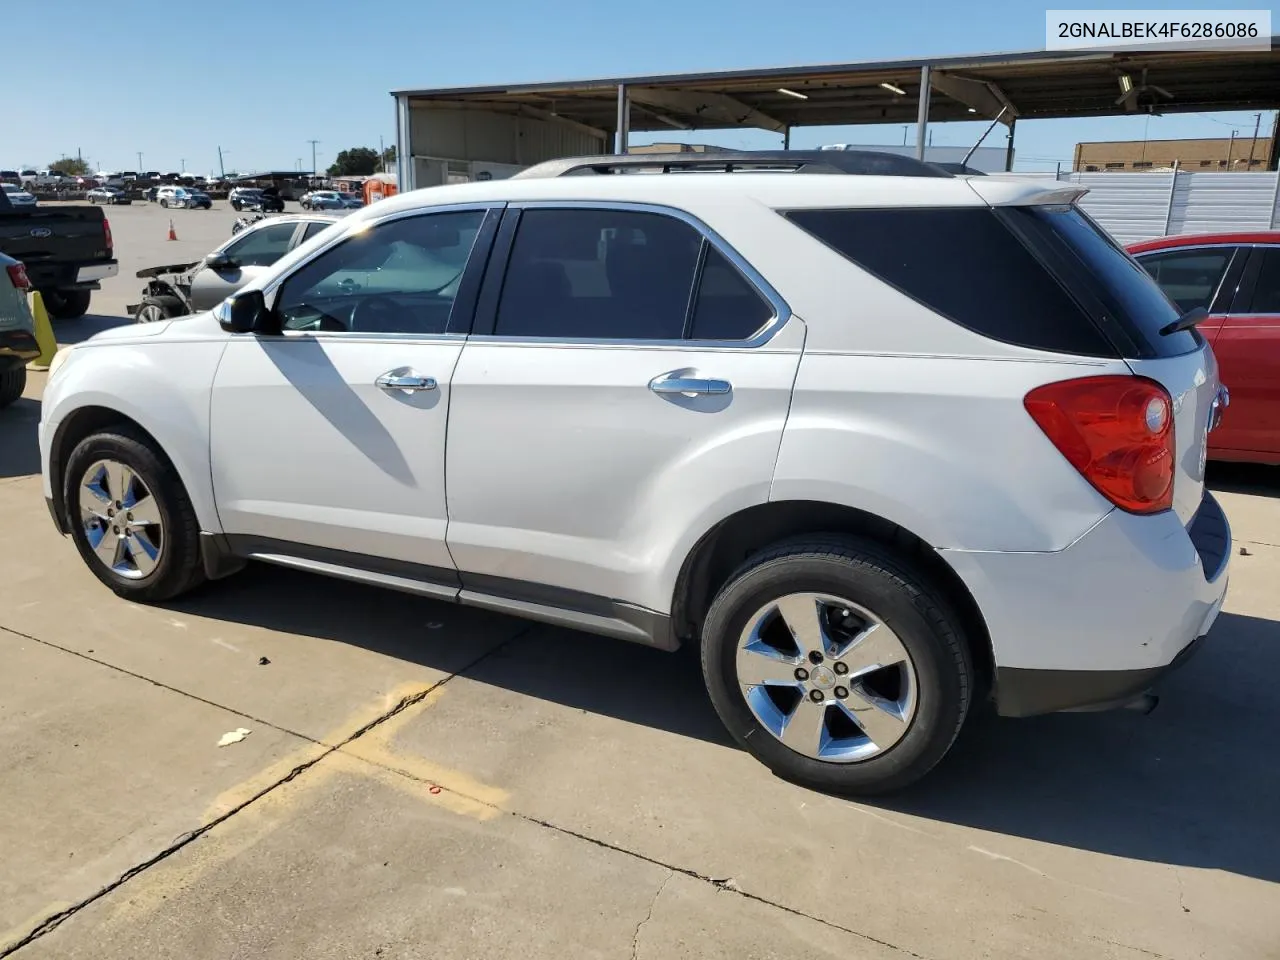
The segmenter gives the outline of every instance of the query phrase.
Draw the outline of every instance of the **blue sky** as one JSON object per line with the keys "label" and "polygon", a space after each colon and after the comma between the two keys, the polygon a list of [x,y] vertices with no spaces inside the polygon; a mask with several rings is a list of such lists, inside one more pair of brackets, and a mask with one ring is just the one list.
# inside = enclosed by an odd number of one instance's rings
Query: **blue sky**
{"label": "blue sky", "polygon": [[[311,167],[311,139],[318,139],[317,166],[324,169],[342,148],[394,141],[393,88],[517,82],[1039,49],[1044,45],[1044,5],[1009,0],[896,2],[739,0],[654,0],[627,2],[376,0],[365,14],[348,0],[219,0],[178,11],[166,0],[60,0],[57,21],[76,25],[48,43],[26,30],[27,43],[7,44],[0,72],[12,97],[0,133],[0,166],[46,165],[61,155],[81,153],[95,168],[134,169],[142,151],[142,169],[216,171],[220,144],[228,169]],[[1017,128],[1018,169],[1052,169],[1056,160],[1068,165],[1076,141],[1213,136],[1252,135],[1252,113],[1025,122]],[[817,128],[793,132],[793,147],[836,142],[902,143],[903,129],[898,127]],[[775,146],[780,138],[731,130],[698,134],[693,139],[733,146]],[[934,124],[934,144],[971,144],[985,124]],[[1193,4],[1153,4],[1160,9],[1269,8],[1257,4],[1200,0]],[[1079,5],[1093,9],[1138,7],[1094,1]],[[999,129],[987,145],[1004,143]],[[1274,115],[1261,122],[1267,134]]]}

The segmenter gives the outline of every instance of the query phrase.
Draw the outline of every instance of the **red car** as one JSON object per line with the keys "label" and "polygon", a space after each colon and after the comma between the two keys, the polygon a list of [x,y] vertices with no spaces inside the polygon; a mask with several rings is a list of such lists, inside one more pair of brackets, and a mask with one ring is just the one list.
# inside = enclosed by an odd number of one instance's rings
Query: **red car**
{"label": "red car", "polygon": [[1221,380],[1230,392],[1230,403],[1219,427],[1209,435],[1209,458],[1280,465],[1280,231],[1171,236],[1131,245],[1128,249],[1183,311],[1203,306],[1211,316],[1197,327],[1211,344],[1220,366]]}

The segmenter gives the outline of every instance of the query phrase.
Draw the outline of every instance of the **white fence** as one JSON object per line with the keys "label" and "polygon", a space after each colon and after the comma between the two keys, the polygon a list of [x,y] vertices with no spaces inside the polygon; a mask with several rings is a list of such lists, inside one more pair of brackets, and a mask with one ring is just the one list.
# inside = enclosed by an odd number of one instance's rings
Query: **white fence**
{"label": "white fence", "polygon": [[[1072,173],[1056,176],[1058,181],[1076,183],[1089,188],[1080,205],[1123,243],[1176,234],[1280,229],[1280,173],[1188,173],[1179,171],[1142,173]],[[1036,174],[998,174],[1003,178],[1054,180],[1054,173]]]}

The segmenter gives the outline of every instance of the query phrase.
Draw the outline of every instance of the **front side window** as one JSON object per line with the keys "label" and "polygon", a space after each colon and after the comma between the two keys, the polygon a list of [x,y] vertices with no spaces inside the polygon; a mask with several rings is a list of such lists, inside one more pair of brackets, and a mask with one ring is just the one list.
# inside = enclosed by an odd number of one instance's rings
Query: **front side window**
{"label": "front side window", "polygon": [[284,330],[435,334],[447,333],[453,304],[477,234],[486,212],[481,210],[426,214],[387,222],[354,234],[299,269],[281,285],[275,306]]}
{"label": "front side window", "polygon": [[1200,307],[1209,309],[1236,247],[1225,247],[1171,250],[1139,256],[1139,262],[1165,293],[1183,312]]}
{"label": "front side window", "polygon": [[223,252],[239,266],[268,266],[274,263],[288,251],[291,239],[298,225],[294,222],[282,222],[265,226],[250,233],[229,245]]}
{"label": "front side window", "polygon": [[494,330],[496,335],[565,339],[595,338],[602,339],[677,340],[684,335],[703,237],[689,224],[662,214],[614,209],[533,209],[522,212],[507,267]]}

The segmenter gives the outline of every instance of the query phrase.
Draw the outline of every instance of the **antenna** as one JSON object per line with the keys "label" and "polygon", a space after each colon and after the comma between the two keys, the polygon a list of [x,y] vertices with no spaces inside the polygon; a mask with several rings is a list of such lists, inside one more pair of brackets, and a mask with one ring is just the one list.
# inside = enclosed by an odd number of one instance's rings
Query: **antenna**
{"label": "antenna", "polygon": [[1008,106],[1005,105],[975,143],[966,154],[961,163],[962,168],[967,168],[969,160],[994,128],[1000,121],[1008,110]]}

